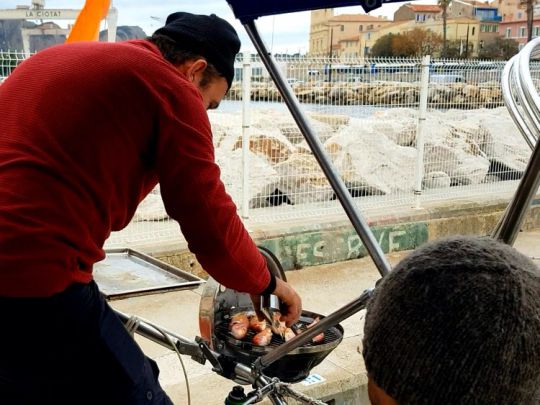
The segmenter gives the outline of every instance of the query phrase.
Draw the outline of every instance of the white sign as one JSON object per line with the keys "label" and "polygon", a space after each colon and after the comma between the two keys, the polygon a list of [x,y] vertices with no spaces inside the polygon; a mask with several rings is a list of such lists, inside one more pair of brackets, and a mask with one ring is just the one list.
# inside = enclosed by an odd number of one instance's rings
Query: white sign
{"label": "white sign", "polygon": [[303,380],[301,381],[302,385],[303,385],[307,386],[312,385],[326,381],[323,377],[317,374],[311,374]]}
{"label": "white sign", "polygon": [[25,13],[25,17],[29,19],[55,18],[62,18],[62,11],[60,10],[26,10]]}

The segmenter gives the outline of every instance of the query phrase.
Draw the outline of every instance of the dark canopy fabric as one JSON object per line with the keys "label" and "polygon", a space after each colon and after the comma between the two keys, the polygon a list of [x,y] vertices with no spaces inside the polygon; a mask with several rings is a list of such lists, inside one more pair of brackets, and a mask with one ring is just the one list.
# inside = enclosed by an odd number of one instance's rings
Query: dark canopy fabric
{"label": "dark canopy fabric", "polygon": [[379,7],[384,3],[391,3],[405,1],[407,0],[276,0],[268,1],[246,0],[227,0],[233,11],[235,17],[243,23],[264,16],[328,8],[334,8],[359,5],[363,7],[366,12],[368,12]]}

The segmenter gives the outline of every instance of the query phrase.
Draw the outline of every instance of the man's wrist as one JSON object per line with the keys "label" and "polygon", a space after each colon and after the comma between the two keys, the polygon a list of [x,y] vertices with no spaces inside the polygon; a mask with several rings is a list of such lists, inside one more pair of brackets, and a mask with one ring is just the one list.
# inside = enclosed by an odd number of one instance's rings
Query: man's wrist
{"label": "man's wrist", "polygon": [[277,284],[275,275],[271,272],[269,270],[270,280],[268,286],[262,291],[261,295],[268,295],[273,294],[276,288],[276,284]]}

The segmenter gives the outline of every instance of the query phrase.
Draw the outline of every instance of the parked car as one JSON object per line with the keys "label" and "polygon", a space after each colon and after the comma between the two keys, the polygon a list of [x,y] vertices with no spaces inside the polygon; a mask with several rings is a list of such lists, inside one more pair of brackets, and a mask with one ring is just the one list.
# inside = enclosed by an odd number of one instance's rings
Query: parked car
{"label": "parked car", "polygon": [[352,77],[348,77],[346,80],[346,82],[351,83],[357,83],[364,82],[363,78],[360,76],[354,76]]}
{"label": "parked car", "polygon": [[459,74],[434,74],[430,75],[430,82],[433,83],[464,83],[465,79],[463,75]]}
{"label": "parked car", "polygon": [[296,78],[286,78],[287,82],[291,85],[295,85],[302,84],[305,82]]}

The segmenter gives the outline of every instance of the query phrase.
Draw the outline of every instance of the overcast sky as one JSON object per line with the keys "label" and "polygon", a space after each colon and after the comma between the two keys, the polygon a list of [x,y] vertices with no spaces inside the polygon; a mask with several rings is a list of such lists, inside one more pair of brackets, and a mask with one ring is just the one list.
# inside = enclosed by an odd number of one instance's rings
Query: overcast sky
{"label": "overcast sky", "polygon": [[[207,14],[214,13],[227,20],[235,26],[241,38],[243,51],[255,51],[241,24],[235,19],[231,10],[225,0],[178,0],[174,1],[138,0],[112,0],[113,4],[118,10],[118,25],[139,25],[148,35],[164,24],[167,15],[176,11],[185,11],[198,14]],[[308,51],[309,21],[309,12],[304,12],[257,19],[256,23],[266,44],[273,52],[304,53]],[[59,8],[80,9],[84,4],[85,0],[45,0],[47,8]],[[395,11],[402,3],[384,4],[380,9],[372,11],[370,15],[384,15],[391,19]],[[0,9],[6,9],[13,8],[17,5],[30,5],[31,0],[0,0]],[[353,13],[363,13],[362,7],[347,7],[334,10],[336,14]],[[436,0],[421,0],[414,3],[431,4],[436,4]],[[55,21],[64,28],[71,21]]]}

